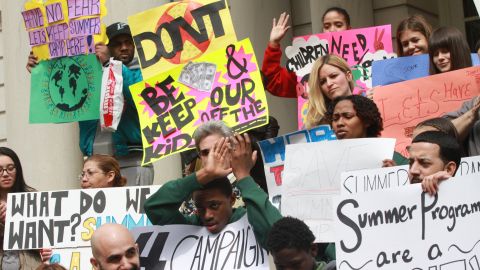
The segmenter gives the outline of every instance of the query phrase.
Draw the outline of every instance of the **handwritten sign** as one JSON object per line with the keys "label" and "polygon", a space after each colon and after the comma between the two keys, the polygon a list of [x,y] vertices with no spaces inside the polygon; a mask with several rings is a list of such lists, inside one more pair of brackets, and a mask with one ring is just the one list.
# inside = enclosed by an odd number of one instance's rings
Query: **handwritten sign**
{"label": "handwritten sign", "polygon": [[32,71],[31,82],[30,111],[30,123],[59,123],[98,119],[99,115],[100,89],[102,69],[95,55],[83,55],[79,56],[59,58],[48,61],[41,61]]}
{"label": "handwritten sign", "polygon": [[7,204],[6,225],[3,249],[8,250],[36,249],[44,247],[67,248],[89,246],[92,233],[104,223],[119,223],[130,229],[135,227],[152,225],[143,211],[144,201],[160,187],[158,186],[147,186],[143,187],[130,187],[99,189],[73,190],[41,192],[17,193],[9,193]]}
{"label": "handwritten sign", "polygon": [[284,216],[288,215],[293,216],[305,221],[316,237],[316,242],[334,242],[333,223],[334,218],[332,197],[340,194],[341,187],[340,178],[341,172],[356,170],[381,167],[383,159],[392,158],[395,139],[373,138],[364,139],[349,139],[334,141],[326,141],[304,144],[297,144],[287,145],[282,189],[282,207],[281,212]]}
{"label": "handwritten sign", "polygon": [[457,177],[441,182],[437,196],[431,196],[422,192],[420,184],[410,185],[389,190],[361,193],[340,197],[335,206],[336,220],[336,260],[338,269],[399,269],[453,269],[457,270],[478,269],[480,253],[478,247],[480,240],[480,235],[478,231],[480,203],[480,183],[477,176],[469,176]]}
{"label": "handwritten sign", "polygon": [[[306,91],[308,84],[308,77],[315,60],[324,55],[329,54],[337,55],[345,59],[352,69],[352,73],[355,84],[353,91],[354,94],[363,94],[372,87],[372,75],[371,68],[374,61],[382,60],[397,57],[393,51],[390,25],[384,25],[374,27],[355,29],[338,32],[330,32],[298,37],[294,38],[292,45],[285,49],[285,54],[287,58],[286,66],[288,70],[293,71],[297,74],[297,88],[302,89]],[[302,128],[307,109],[307,100],[300,96],[298,98],[298,124],[300,130]]]}
{"label": "handwritten sign", "polygon": [[256,240],[253,229],[245,216],[236,222],[227,225],[220,233],[213,235],[207,231],[205,227],[201,226],[185,225],[172,225],[135,228],[133,232],[137,240],[136,241],[139,246],[141,265],[147,270],[202,269],[269,269],[268,254]]}
{"label": "handwritten sign", "polygon": [[[403,57],[387,59],[373,62],[372,71],[372,86],[378,86],[387,85],[395,83],[429,76],[429,58],[428,54],[422,54],[422,55]],[[479,66],[480,62],[478,54],[472,52],[471,57],[473,66]]]}
{"label": "handwritten sign", "polygon": [[57,0],[50,0],[44,1],[31,0],[25,3],[25,9],[22,13],[25,25],[34,54],[41,60],[50,59],[67,56],[72,56],[95,53],[94,44],[100,41],[105,42],[106,38],[105,33],[105,26],[101,23],[101,19],[106,13],[105,0],[69,0],[65,1]]}
{"label": "handwritten sign", "polygon": [[405,148],[411,143],[411,134],[415,126],[421,121],[435,117],[439,117],[448,112],[457,110],[461,106],[464,101],[469,100],[478,94],[480,83],[478,79],[480,75],[480,67],[473,67],[422,78],[389,85],[376,88],[374,96],[374,100],[381,114],[383,120],[384,130],[382,133],[382,137],[397,139],[396,151],[407,157],[408,153]]}
{"label": "handwritten sign", "polygon": [[67,269],[84,270],[94,270],[94,269],[90,262],[90,258],[93,258],[91,247],[77,247],[75,248],[71,248],[53,249],[51,259],[50,257],[49,263],[52,264],[57,263],[63,266]]}
{"label": "handwritten sign", "polygon": [[469,157],[463,157],[457,169],[456,176],[462,176],[474,174],[480,174],[480,156],[473,156]]}
{"label": "handwritten sign", "polygon": [[341,173],[341,194],[347,194],[357,193],[392,188],[402,186],[409,184],[409,178],[408,173],[409,167],[407,164],[402,166],[398,166],[382,168],[361,170],[349,171]]}
{"label": "handwritten sign", "polygon": [[131,29],[144,79],[148,78],[198,58],[203,54],[213,52],[237,41],[228,7],[225,0],[200,0],[196,1],[187,1],[173,2],[127,17]]}
{"label": "handwritten sign", "polygon": [[252,46],[249,40],[245,39],[208,55],[204,55],[193,62],[178,67],[138,83],[130,87],[139,115],[144,151],[143,164],[147,164],[165,157],[194,147],[192,135],[196,128],[203,123],[212,120],[222,120],[235,131],[242,132],[268,123],[268,110],[267,101],[261,78]]}
{"label": "handwritten sign", "polygon": [[281,193],[282,177],[284,169],[285,157],[285,146],[291,144],[316,142],[326,140],[336,140],[335,134],[329,125],[322,125],[308,130],[302,130],[287,134],[277,137],[258,142],[264,163],[264,167],[270,202],[280,210],[281,210]]}

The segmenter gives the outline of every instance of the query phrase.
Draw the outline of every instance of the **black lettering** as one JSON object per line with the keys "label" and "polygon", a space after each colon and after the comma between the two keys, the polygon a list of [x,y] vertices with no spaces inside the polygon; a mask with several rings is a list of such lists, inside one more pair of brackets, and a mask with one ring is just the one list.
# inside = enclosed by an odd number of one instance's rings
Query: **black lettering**
{"label": "black lettering", "polygon": [[147,257],[141,256],[142,255],[147,243],[151,236],[152,236],[153,232],[149,232],[147,233],[143,233],[138,236],[136,243],[138,244],[140,257],[140,264],[143,268],[147,270],[156,269],[161,270],[165,269],[166,264],[166,260],[160,260],[160,256],[162,252],[169,234],[168,232],[164,232],[158,233]]}
{"label": "black lettering", "polygon": [[425,198],[427,193],[426,192],[422,192],[421,197],[421,203],[422,221],[422,240],[425,240],[425,222],[426,222],[425,218],[425,214],[432,209],[436,205],[438,198],[438,193],[434,195],[434,200],[431,205],[427,206],[425,204]]}
{"label": "black lettering", "polygon": [[349,204],[353,205],[354,208],[358,208],[359,206],[358,202],[352,199],[348,199],[343,201],[338,205],[337,210],[337,215],[340,221],[341,222],[352,229],[353,230],[355,234],[357,239],[355,245],[351,248],[346,247],[346,246],[343,240],[340,241],[340,245],[343,251],[347,253],[351,253],[358,249],[360,247],[362,240],[362,236],[361,231],[357,224],[352,220],[348,217],[342,213],[342,208]]}
{"label": "black lettering", "polygon": [[62,204],[62,200],[63,198],[67,198],[69,194],[68,191],[55,191],[57,192],[52,192],[50,196],[51,198],[55,199],[55,205],[54,212],[54,216],[60,216],[61,214]]}

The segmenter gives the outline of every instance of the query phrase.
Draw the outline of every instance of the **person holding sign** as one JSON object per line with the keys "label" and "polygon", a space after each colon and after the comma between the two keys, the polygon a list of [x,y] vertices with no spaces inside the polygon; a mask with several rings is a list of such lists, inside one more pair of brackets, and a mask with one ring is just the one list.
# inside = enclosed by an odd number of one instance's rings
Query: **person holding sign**
{"label": "person holding sign", "polygon": [[104,155],[94,154],[85,160],[82,172],[79,176],[79,180],[81,181],[81,189],[94,188],[117,187],[125,186],[127,179],[121,175],[120,167],[116,159],[110,156]]}
{"label": "person holding sign", "polygon": [[336,261],[331,261],[328,265],[324,262],[315,260],[318,252],[317,245],[314,244],[315,236],[307,225],[302,221],[293,217],[283,217],[274,224],[268,236],[267,242],[267,246],[273,257],[275,265],[277,269],[314,270],[325,270],[336,269]]}
{"label": "person holding sign", "polygon": [[0,147],[0,211],[0,232],[2,248],[0,250],[0,269],[6,270],[29,269],[33,270],[42,263],[41,254],[39,250],[4,251],[3,247],[5,228],[6,206],[8,193],[29,192],[35,190],[26,184],[24,179],[22,166],[16,153],[12,149],[5,147]]}
{"label": "person holding sign", "polygon": [[[262,66],[262,72],[265,76],[267,81],[266,89],[274,96],[296,98],[297,96],[297,77],[295,73],[289,71],[284,67],[280,67],[281,53],[280,43],[286,33],[291,27],[288,23],[289,15],[285,12],[280,15],[278,22],[274,17],[268,45],[266,49]],[[347,11],[338,7],[333,7],[326,10],[322,17],[323,25],[323,32],[335,32],[347,30],[351,28],[349,15]]]}
{"label": "person holding sign", "polygon": [[457,28],[451,27],[441,27],[433,31],[430,37],[429,42],[430,75],[456,70],[472,66],[472,63],[469,46],[464,36]]}
{"label": "person holding sign", "polygon": [[448,179],[454,175],[460,163],[461,157],[461,149],[459,144],[456,139],[440,131],[426,131],[413,138],[412,143],[408,148],[409,156],[409,173],[410,183],[422,183],[422,189],[432,195],[436,194],[439,182]]}
{"label": "person holding sign", "polygon": [[[372,138],[380,136],[383,129],[383,120],[376,104],[369,98],[359,95],[351,95],[336,98],[330,106],[326,116],[329,120],[337,138],[338,139]],[[402,165],[408,164],[408,160],[395,151],[392,160],[387,159],[383,161],[383,167]]]}
{"label": "person holding sign", "polygon": [[308,84],[310,89],[309,96],[308,109],[305,124],[305,128],[311,128],[318,125],[329,123],[325,116],[327,109],[332,100],[339,97],[350,96],[354,87],[352,72],[346,61],[340,57],[335,55],[326,55],[317,59],[313,65]]}
{"label": "person holding sign", "polygon": [[424,54],[428,53],[428,41],[430,37],[432,30],[431,26],[422,15],[413,15],[401,21],[398,26],[396,31],[397,53],[399,57],[417,55]]}
{"label": "person holding sign", "polygon": [[[180,224],[203,225],[210,232],[216,234],[223,230],[227,224],[237,221],[246,214],[258,241],[265,247],[266,236],[274,222],[281,218],[281,214],[270,202],[267,195],[255,182],[249,174],[256,160],[256,151],[252,151],[250,140],[247,134],[228,137],[222,137],[215,142],[212,148],[205,151],[199,155],[204,156],[203,167],[198,171],[186,177],[168,182],[164,185],[145,202],[144,207],[149,220],[156,225]],[[235,197],[232,192],[232,186],[226,177],[231,171],[236,178],[237,186],[241,192],[246,208],[233,208]],[[180,204],[192,195],[197,209],[197,214],[191,215],[182,215],[179,211]]]}

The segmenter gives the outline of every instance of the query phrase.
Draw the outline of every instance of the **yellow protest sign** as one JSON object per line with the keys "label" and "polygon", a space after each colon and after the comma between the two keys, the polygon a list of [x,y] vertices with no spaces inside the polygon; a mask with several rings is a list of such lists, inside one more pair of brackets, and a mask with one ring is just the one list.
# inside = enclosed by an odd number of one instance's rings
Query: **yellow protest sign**
{"label": "yellow protest sign", "polygon": [[41,60],[49,59],[66,56],[72,56],[93,53],[95,53],[95,42],[106,42],[106,30],[105,25],[101,23],[101,18],[106,15],[105,0],[48,0],[44,1],[32,0],[24,4],[25,9],[22,13],[22,15],[28,35],[30,44],[35,55]]}
{"label": "yellow protest sign", "polygon": [[264,125],[268,123],[268,109],[266,96],[254,51],[248,38],[239,42],[227,46],[210,54],[204,55],[192,62],[182,65],[133,85],[130,89],[138,111],[144,151],[143,164],[147,164],[172,154],[193,148],[194,144],[192,134],[199,125],[210,120],[222,120],[235,131],[242,132]]}
{"label": "yellow protest sign", "polygon": [[198,0],[194,1],[183,1],[170,3],[127,17],[133,37],[142,71],[143,78],[148,78],[199,57],[205,53],[210,53],[237,41],[228,7],[225,0]]}

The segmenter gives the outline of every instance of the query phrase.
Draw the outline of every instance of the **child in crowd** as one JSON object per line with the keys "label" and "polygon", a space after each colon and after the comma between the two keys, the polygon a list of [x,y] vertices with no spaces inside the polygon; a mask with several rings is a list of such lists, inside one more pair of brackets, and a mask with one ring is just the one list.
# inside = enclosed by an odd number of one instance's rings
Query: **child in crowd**
{"label": "child in crowd", "polygon": [[401,21],[397,28],[396,34],[397,52],[398,57],[424,54],[428,53],[428,41],[432,32],[431,25],[427,22],[423,16],[419,15],[413,15]]}
{"label": "child in crowd", "polygon": [[430,66],[429,70],[431,75],[460,69],[473,66],[470,54],[470,50],[467,42],[463,34],[457,29],[453,27],[441,27],[435,30],[434,30],[429,40],[429,52]]}

